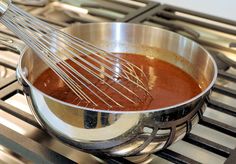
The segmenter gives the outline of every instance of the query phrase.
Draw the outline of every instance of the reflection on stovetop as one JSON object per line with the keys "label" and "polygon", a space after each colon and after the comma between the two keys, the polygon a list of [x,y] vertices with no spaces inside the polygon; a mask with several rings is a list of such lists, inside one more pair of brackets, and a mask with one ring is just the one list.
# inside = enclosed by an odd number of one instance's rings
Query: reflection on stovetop
{"label": "reflection on stovetop", "polygon": [[[170,146],[166,152],[170,153],[177,152],[176,156],[184,155],[186,161],[193,162],[189,159],[203,163],[224,163],[228,155],[223,153],[236,148],[235,127],[236,129],[236,103],[235,99],[236,95],[236,68],[234,64],[236,60],[236,50],[228,45],[235,42],[236,36],[236,30],[235,26],[225,23],[210,20],[204,17],[195,16],[189,12],[172,6],[159,6],[156,4],[153,9],[149,8],[142,14],[138,14],[141,8],[148,7],[149,3],[140,0],[136,1],[130,0],[109,0],[111,1],[99,0],[95,1],[89,0],[62,0],[62,2],[55,1],[49,2],[43,7],[27,6],[21,5],[21,7],[43,20],[47,21],[61,27],[66,27],[73,23],[79,23],[113,21],[128,21],[156,26],[175,31],[197,41],[207,48],[217,61],[219,72],[218,78],[209,100],[209,104],[205,111],[203,120],[192,129],[190,136]],[[25,98],[22,93],[21,88],[16,82],[15,69],[19,56],[18,54],[8,50],[4,46],[0,45],[0,107],[10,107],[0,111],[0,124],[1,124],[33,140],[75,162],[80,163],[104,163],[104,161],[94,156],[72,148],[51,137],[46,133],[39,126],[34,124],[35,121]],[[32,163],[21,156],[2,146],[0,148],[0,163]],[[165,155],[156,153],[150,156],[150,163],[162,163],[164,164],[171,163],[175,160],[167,160]],[[192,141],[194,138],[201,143],[205,142],[205,139],[209,140],[223,150],[218,150],[207,148],[198,143]],[[15,110],[17,114],[23,112],[34,123],[28,123],[13,115]],[[4,26],[0,25],[0,32],[13,36],[15,35],[7,30]],[[219,124],[229,129],[219,131]],[[207,28],[204,23],[213,24],[214,27],[210,26]],[[193,20],[203,22],[198,24],[191,22]],[[215,26],[228,29],[224,31]],[[136,16],[131,16],[131,13],[136,13]],[[209,119],[212,124],[209,126]],[[26,141],[22,141],[28,146]]]}

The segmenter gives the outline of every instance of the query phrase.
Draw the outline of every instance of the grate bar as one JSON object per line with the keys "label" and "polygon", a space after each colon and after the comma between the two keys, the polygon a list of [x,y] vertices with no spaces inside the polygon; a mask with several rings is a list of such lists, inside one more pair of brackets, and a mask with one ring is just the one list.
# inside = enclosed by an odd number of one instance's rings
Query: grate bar
{"label": "grate bar", "polygon": [[[139,7],[139,6],[134,4],[125,2],[125,1],[111,0],[109,1],[113,2],[111,3],[118,4],[130,7],[130,8],[134,8],[135,9]],[[139,2],[147,4],[148,3],[152,3],[154,2],[149,2],[146,0],[140,0],[142,1],[137,1]]]}
{"label": "grate bar", "polygon": [[82,23],[96,23],[101,22],[103,18],[91,18],[90,16],[90,18],[83,16],[85,17],[76,17],[72,18],[76,20],[74,21],[78,21]]}
{"label": "grate bar", "polygon": [[[163,11],[158,15],[169,19],[171,19],[180,20],[186,22],[202,26],[208,28],[210,28],[214,30],[222,32],[226,32],[230,34],[236,35],[236,31],[234,30],[232,30],[228,28],[223,28],[223,27],[212,24],[197,20],[184,17],[176,15],[175,14],[164,10],[165,11]],[[189,14],[194,16],[198,16],[203,18],[199,13],[194,14],[188,13]],[[173,11],[177,11],[181,12],[181,10],[175,10]],[[168,6],[167,7],[168,9],[172,9]]]}
{"label": "grate bar", "polygon": [[36,17],[41,20],[46,22],[57,26],[60,27],[64,28],[70,25],[69,23],[65,23],[52,20],[45,17],[44,17],[37,15],[33,15]]}
{"label": "grate bar", "polygon": [[98,2],[92,2],[94,3],[88,2],[83,3],[79,6],[83,7],[87,8],[86,7],[96,8],[107,9],[112,11],[121,13],[126,14],[130,13],[128,12],[133,12],[135,9],[127,7],[128,6],[124,6],[122,5],[116,4],[109,2],[101,0]]}
{"label": "grate bar", "polygon": [[42,128],[35,119],[34,116],[27,113],[19,109],[14,107],[15,106],[11,106],[11,105],[4,102],[5,101],[0,100],[0,109],[20,119],[40,129],[42,129]]}
{"label": "grate bar", "polygon": [[45,147],[31,139],[24,136],[0,124],[0,142],[3,146],[8,148],[8,149],[12,150],[16,153],[31,161],[33,161],[33,163],[43,163],[47,164],[58,163],[58,164],[63,163],[75,163],[75,162]]}
{"label": "grate bar", "polygon": [[228,88],[215,84],[213,88],[213,90],[217,92],[231,97],[236,98],[236,90],[235,90]]}
{"label": "grate bar", "polygon": [[167,149],[164,150],[156,153],[154,154],[156,155],[167,160],[177,164],[199,164],[201,163],[194,160],[180,154],[171,150]]}
{"label": "grate bar", "polygon": [[162,18],[156,17],[151,17],[147,20],[154,22],[154,23],[162,25],[169,28],[170,29],[177,32],[177,31],[181,31],[185,32],[190,35],[194,37],[196,39],[200,37],[200,34],[197,32],[188,27],[182,26],[174,23],[168,20]]}
{"label": "grate bar", "polygon": [[19,85],[17,81],[14,82],[10,85],[7,86],[1,90],[0,95],[0,99],[3,99],[4,100],[12,96],[16,93],[20,93],[19,92],[23,93],[21,90],[21,86]]}
{"label": "grate bar", "polygon": [[216,130],[226,134],[230,135],[234,137],[236,137],[236,128],[229,125],[225,124],[221,122],[219,122],[210,118],[206,118],[208,117],[203,116],[199,123],[200,124],[201,124],[208,127]]}
{"label": "grate bar", "polygon": [[[170,5],[163,5],[165,9],[165,10],[172,11],[177,11],[188,14],[196,16],[203,18],[205,18],[211,20],[215,20],[215,21],[231,25],[236,26],[236,22],[235,21],[224,18],[219,17],[203,13],[202,13],[195,11],[183,8]],[[209,28],[209,26],[206,26],[206,28]],[[224,31],[223,31],[223,32],[227,33]]]}
{"label": "grate bar", "polygon": [[0,61],[0,65],[1,65],[8,68],[15,70],[17,65],[8,61],[4,59],[1,59]]}
{"label": "grate bar", "polygon": [[126,17],[118,19],[117,21],[127,22],[129,22],[127,21],[132,22],[132,18],[133,19],[152,9],[158,6],[159,4],[160,3],[150,2],[144,7],[141,7],[134,12],[132,12],[127,15],[126,16]]}
{"label": "grate bar", "polygon": [[236,117],[236,108],[232,106],[230,106],[226,104],[216,101],[212,99],[211,98],[208,102],[208,106],[215,110],[218,110],[219,111],[233,116]]}
{"label": "grate bar", "polygon": [[118,157],[111,158],[111,157],[98,156],[98,158],[99,158],[108,163],[109,164],[125,164],[123,163],[128,164],[133,164],[133,162],[131,162],[128,160],[124,158]]}
{"label": "grate bar", "polygon": [[148,20],[154,15],[162,11],[163,9],[163,5],[159,5],[159,6],[149,10],[149,11],[146,12],[139,16],[134,18],[135,19],[130,20],[130,22],[135,23],[141,23],[147,20]]}
{"label": "grate bar", "polygon": [[225,164],[235,164],[236,156],[236,149],[234,149],[234,150],[229,157],[225,162]]}
{"label": "grate bar", "polygon": [[218,70],[218,76],[225,79],[236,83],[236,76],[230,73],[220,70]]}
{"label": "grate bar", "polygon": [[1,89],[15,82],[16,80],[16,75],[14,74],[6,78],[2,79],[0,79],[0,89]]}
{"label": "grate bar", "polygon": [[203,138],[194,134],[190,134],[186,136],[183,140],[187,142],[195,145],[200,147],[217,154],[227,158],[230,154],[232,150],[231,149],[219,144]]}
{"label": "grate bar", "polygon": [[0,95],[0,109],[12,115],[13,115],[18,118],[25,121],[26,122],[40,129],[42,129],[42,128],[38,123],[33,116],[11,105],[3,101],[3,100],[16,94],[17,93],[22,92],[18,83],[19,82],[14,82],[14,83],[8,86],[1,90]]}
{"label": "grate bar", "polygon": [[109,20],[110,21],[114,21],[118,18],[116,16],[112,15],[110,15],[106,13],[100,11],[95,8],[92,8],[88,9],[88,14],[92,14],[90,15],[101,17]]}

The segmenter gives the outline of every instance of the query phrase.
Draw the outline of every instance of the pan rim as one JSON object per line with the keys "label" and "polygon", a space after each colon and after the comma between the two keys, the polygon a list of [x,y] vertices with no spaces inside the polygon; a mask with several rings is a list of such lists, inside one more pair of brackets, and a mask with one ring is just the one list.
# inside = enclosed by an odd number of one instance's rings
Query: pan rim
{"label": "pan rim", "polygon": [[215,83],[215,82],[217,78],[218,71],[217,66],[215,61],[208,51],[201,45],[199,44],[195,41],[177,33],[164,29],[147,25],[143,25],[131,23],[115,22],[104,22],[102,23],[97,23],[79,24],[79,26],[84,26],[100,24],[107,25],[112,25],[116,24],[118,25],[133,26],[157,29],[164,32],[171,33],[188,41],[192,42],[198,46],[201,50],[203,50],[210,59],[213,65],[214,69],[214,75],[209,85],[200,93],[190,99],[187,100],[183,102],[178,103],[174,105],[161,108],[144,110],[126,111],[111,110],[107,110],[95,108],[89,108],[81,106],[79,106],[69,103],[60,100],[46,94],[35,87],[34,87],[32,83],[28,81],[29,80],[25,77],[21,66],[23,57],[26,51],[30,49],[29,47],[25,48],[23,52],[21,53],[19,61],[18,66],[17,68],[20,76],[29,87],[32,88],[44,96],[57,102],[70,107],[74,108],[76,108],[71,110],[73,110],[77,109],[90,111],[95,112],[99,112],[117,114],[132,114],[143,113],[158,112],[169,110],[176,108],[182,107],[188,104],[197,100],[203,96],[208,92],[209,92]]}

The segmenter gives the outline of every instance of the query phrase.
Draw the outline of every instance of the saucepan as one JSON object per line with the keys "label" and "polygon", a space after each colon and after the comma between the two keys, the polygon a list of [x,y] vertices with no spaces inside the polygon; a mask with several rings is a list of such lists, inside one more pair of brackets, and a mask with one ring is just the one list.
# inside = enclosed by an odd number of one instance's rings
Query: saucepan
{"label": "saucepan", "polygon": [[[66,103],[50,96],[42,92],[33,86],[34,82],[41,73],[49,67],[29,48],[27,47],[21,49],[21,55],[17,70],[17,74],[18,80],[23,87],[26,96],[34,115],[38,121],[49,133],[65,143],[84,151],[96,154],[101,153],[112,156],[132,156],[152,153],[163,149],[184,137],[200,119],[205,109],[207,100],[217,76],[217,70],[216,63],[208,52],[199,44],[187,38],[176,33],[159,28],[143,25],[124,23],[93,23],[89,24],[75,24],[62,30],[72,35],[76,36],[108,51],[113,52],[122,52],[146,55],[152,55],[177,66],[192,76],[199,84],[203,83],[202,75],[204,76],[205,82],[205,86],[200,94],[184,102],[163,108],[143,111],[113,111],[90,109]],[[165,53],[156,55],[151,50],[158,49],[174,53],[186,60],[193,66],[191,68],[183,64],[175,58],[171,60]]]}

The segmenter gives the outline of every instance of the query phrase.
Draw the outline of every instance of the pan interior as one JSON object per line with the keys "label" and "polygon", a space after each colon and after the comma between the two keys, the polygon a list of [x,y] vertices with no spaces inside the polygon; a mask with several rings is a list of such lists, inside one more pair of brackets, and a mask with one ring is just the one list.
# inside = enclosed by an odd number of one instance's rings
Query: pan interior
{"label": "pan interior", "polygon": [[[200,68],[195,66],[186,59],[173,52],[167,51],[168,50],[153,47],[143,46],[139,46],[132,44],[125,43],[121,43],[113,42],[115,43],[98,42],[100,43],[95,42],[91,44],[97,45],[102,48],[106,50],[111,49],[111,52],[116,53],[128,53],[138,55],[143,55],[148,57],[149,58],[156,58],[167,62],[174,65],[183,70],[194,78],[197,82],[202,90],[204,90],[210,84],[211,80],[208,76],[204,76],[203,70]],[[36,55],[31,51],[33,50],[28,50],[28,55],[27,55],[32,61],[32,65],[30,64],[27,69],[29,73],[27,79],[33,84],[34,82],[40,74],[48,68],[48,66]]]}
{"label": "pan interior", "polygon": [[[79,25],[75,25],[65,29],[65,32],[78,37],[103,49],[110,52],[121,53],[129,53],[147,56],[151,58],[157,58],[168,62],[180,68],[193,77],[197,82],[203,91],[210,85],[214,78],[215,70],[214,64],[211,57],[207,53],[206,51],[197,44],[189,39],[179,35],[162,29],[145,26],[129,24],[117,23],[111,24],[97,24]],[[28,74],[27,78],[30,83],[34,83],[37,78],[48,66],[30,49],[28,49],[22,58],[21,66],[22,70],[26,67]],[[57,49],[61,49],[60,47]]]}

